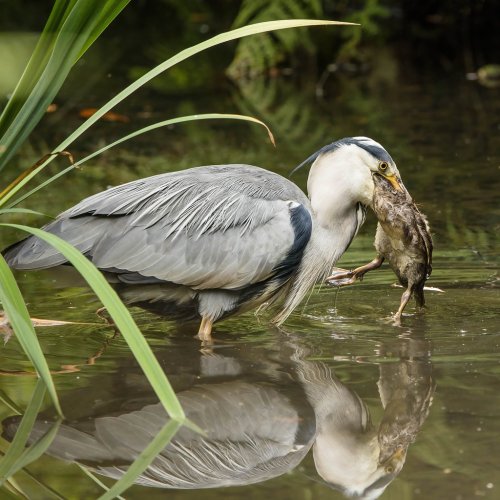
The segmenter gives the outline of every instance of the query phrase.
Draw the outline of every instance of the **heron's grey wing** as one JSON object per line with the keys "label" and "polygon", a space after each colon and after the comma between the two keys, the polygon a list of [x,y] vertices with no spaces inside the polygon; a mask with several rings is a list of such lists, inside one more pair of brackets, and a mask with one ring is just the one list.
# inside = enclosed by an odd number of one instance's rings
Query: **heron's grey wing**
{"label": "heron's grey wing", "polygon": [[[235,165],[202,167],[153,177],[124,185],[90,197],[63,214],[45,229],[70,242],[86,254],[99,268],[118,273],[121,280],[128,282],[147,282],[160,280],[189,286],[198,289],[222,288],[235,289],[268,279],[285,267],[290,268],[298,265],[304,248],[309,239],[312,225],[307,197],[294,184],[282,177],[257,167]],[[22,244],[7,251],[6,256],[11,266],[24,269],[55,266],[65,261],[63,257],[36,238],[29,238]]]}

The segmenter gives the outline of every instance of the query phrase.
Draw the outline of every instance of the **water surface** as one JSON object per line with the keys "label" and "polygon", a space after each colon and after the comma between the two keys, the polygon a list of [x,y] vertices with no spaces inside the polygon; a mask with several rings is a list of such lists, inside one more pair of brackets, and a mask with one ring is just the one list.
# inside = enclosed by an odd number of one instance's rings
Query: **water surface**
{"label": "water surface", "polygon": [[[306,91],[282,79],[233,90],[216,102],[218,111],[235,110],[258,115],[271,125],[279,143],[276,151],[269,146],[262,131],[247,126],[197,125],[163,132],[105,156],[60,182],[52,191],[29,200],[26,205],[55,215],[88,194],[136,177],[203,164],[230,162],[254,163],[284,174],[319,147],[341,136],[367,135],[381,142],[396,160],[406,185],[429,218],[435,242],[434,271],[428,285],[443,290],[427,293],[427,312],[417,315],[411,303],[399,328],[386,320],[397,308],[402,289],[390,286],[396,279],[387,268],[368,274],[362,283],[339,291],[319,286],[279,331],[268,324],[268,316],[249,313],[216,325],[214,348],[202,349],[191,333],[137,308],[133,314],[193,420],[208,431],[205,439],[183,430],[142,479],[126,494],[126,498],[164,498],[166,486],[170,498],[263,498],[344,498],[344,494],[365,492],[368,498],[427,499],[499,498],[500,483],[497,444],[500,427],[500,277],[499,273],[500,185],[499,93],[459,79],[398,79],[369,84],[360,79],[329,82],[323,101],[314,98],[314,85]],[[89,289],[44,272],[16,274],[33,317],[73,321],[81,324],[36,329],[53,371],[67,419],[48,456],[30,465],[17,479],[33,498],[92,498],[101,491],[74,462],[110,477],[118,477],[138,450],[166,419],[124,341],[94,315],[99,304]],[[36,380],[15,337],[2,347],[0,390],[20,407],[26,407]],[[371,217],[339,265],[349,268],[372,260],[375,220]],[[166,108],[172,115],[181,110],[207,110],[207,100],[156,100],[153,115]],[[107,124],[86,139],[81,148],[90,150],[105,136],[123,135],[130,124]],[[16,420],[7,405],[0,409],[6,435],[15,430]],[[77,115],[69,113],[68,124],[54,121],[54,135],[78,122]],[[37,426],[40,433],[52,416],[48,402]],[[142,116],[133,106],[126,111],[138,127]],[[295,179],[304,187],[307,172],[302,172]]]}

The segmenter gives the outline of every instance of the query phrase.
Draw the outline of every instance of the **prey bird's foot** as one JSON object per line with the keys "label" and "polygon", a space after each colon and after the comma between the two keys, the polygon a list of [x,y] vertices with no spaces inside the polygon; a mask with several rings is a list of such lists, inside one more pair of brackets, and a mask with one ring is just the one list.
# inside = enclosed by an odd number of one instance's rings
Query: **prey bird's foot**
{"label": "prey bird's foot", "polygon": [[398,326],[398,327],[402,326],[401,323],[401,318],[397,319],[396,316],[398,315],[394,314],[390,314],[389,316],[384,316],[379,320],[385,324],[392,326]]}
{"label": "prey bird's foot", "polygon": [[353,270],[348,271],[340,268],[335,268],[336,272],[326,279],[326,283],[333,286],[345,286],[353,284],[357,280],[361,281],[366,273],[370,271],[379,268],[382,264],[385,258],[378,256],[370,262]]}
{"label": "prey bird's foot", "polygon": [[391,317],[391,321],[394,326],[401,327],[402,325],[402,314],[396,313]]}
{"label": "prey bird's foot", "polygon": [[343,286],[347,286],[353,284],[357,278],[353,270],[347,270],[339,268],[334,268],[337,270],[333,274],[328,277],[325,281],[328,285],[338,287]]}

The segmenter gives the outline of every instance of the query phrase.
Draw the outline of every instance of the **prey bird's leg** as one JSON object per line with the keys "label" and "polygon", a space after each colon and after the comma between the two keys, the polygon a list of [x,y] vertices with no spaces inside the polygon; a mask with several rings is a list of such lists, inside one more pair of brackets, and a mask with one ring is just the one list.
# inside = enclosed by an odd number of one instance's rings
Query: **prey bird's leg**
{"label": "prey bird's leg", "polygon": [[200,325],[198,333],[198,338],[204,343],[212,344],[211,330],[212,331],[213,322],[210,318],[203,316]]}
{"label": "prey bird's leg", "polygon": [[336,286],[344,286],[353,284],[357,279],[361,280],[368,271],[374,270],[380,267],[384,261],[384,257],[379,255],[374,259],[370,262],[353,270],[349,271],[341,271],[333,274],[325,280],[327,283]]}
{"label": "prey bird's leg", "polygon": [[408,287],[403,294],[401,298],[400,306],[397,312],[394,316],[395,323],[398,325],[402,324],[401,323],[401,318],[403,311],[406,306],[412,295],[412,291],[410,287]]}
{"label": "prey bird's leg", "polygon": [[425,301],[423,287],[424,289],[423,282],[422,285],[417,287],[414,291],[414,296],[416,300],[417,306],[418,311],[421,311],[425,309]]}

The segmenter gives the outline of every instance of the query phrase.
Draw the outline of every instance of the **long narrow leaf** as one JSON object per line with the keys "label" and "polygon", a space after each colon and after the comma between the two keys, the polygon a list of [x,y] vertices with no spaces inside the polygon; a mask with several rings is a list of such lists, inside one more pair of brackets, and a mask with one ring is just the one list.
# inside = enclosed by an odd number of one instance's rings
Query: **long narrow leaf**
{"label": "long narrow leaf", "polygon": [[[130,95],[155,77],[177,64],[203,51],[223,43],[252,35],[284,29],[312,26],[355,25],[354,23],[320,20],[297,19],[295,20],[283,20],[258,23],[233,30],[217,35],[207,40],[182,51],[158,65],[124,89],[104,105],[58,146],[53,151],[65,150],[71,144],[105,114]],[[4,205],[15,193],[40,172],[53,159],[50,158],[22,180],[15,191],[9,192],[0,202],[0,206]]]}
{"label": "long narrow leaf", "polygon": [[0,170],[5,165],[43,116],[55,94],[65,81],[67,75],[73,66],[77,59],[87,34],[89,20],[95,11],[94,1],[78,1],[70,12],[57,36],[50,58],[16,116],[14,121],[0,140],[5,151],[0,157]]}
{"label": "long narrow leaf", "polygon": [[[96,475],[91,472],[84,466],[82,464],[76,463],[78,466],[82,471],[84,473],[105,491],[109,491],[111,489],[106,485],[96,476]],[[114,497],[120,500],[124,500],[124,498],[118,495]]]}
{"label": "long narrow leaf", "polygon": [[128,310],[123,304],[116,293],[96,267],[76,249],[67,242],[56,236],[39,229],[15,224],[0,224],[0,226],[15,228],[30,233],[43,240],[62,254],[78,271],[94,291],[108,311],[120,331],[127,342],[134,355],[160,400],[171,418],[177,421],[184,422],[185,416],[181,406],[168,380],[145,339],[139,330]]}
{"label": "long narrow leaf", "polygon": [[[232,119],[252,122],[262,125],[267,131],[271,142],[275,144],[274,136],[268,126],[263,122],[253,117],[235,114],[225,114],[212,113],[208,114],[200,114],[185,116],[158,122],[140,129],[117,140],[87,156],[63,170],[55,174],[45,181],[23,195],[8,205],[10,207],[17,205],[38,191],[87,161],[120,144],[137,136],[159,128],[180,123],[191,121],[215,119]],[[0,214],[3,212],[0,208]]]}
{"label": "long narrow leaf", "polygon": [[58,414],[62,417],[63,415],[50,371],[32,324],[29,313],[21,293],[13,275],[4,258],[0,254],[0,300],[2,303],[6,314],[20,344],[41,378],[44,382],[51,397]]}
{"label": "long narrow leaf", "polygon": [[27,448],[16,461],[8,472],[8,476],[11,476],[39,458],[45,453],[50,446],[56,436],[62,421],[63,420],[56,420],[49,430],[38,440]]}
{"label": "long narrow leaf", "polygon": [[252,35],[284,29],[312,26],[331,25],[354,25],[350,23],[334,21],[320,20],[297,19],[295,20],[288,20],[270,21],[258,23],[233,30],[217,35],[205,41],[188,48],[178,53],[157,66],[131,84],[104,105],[55,149],[60,150],[64,149],[106,113],[138,89],[151,80],[168,69],[194,55],[223,43]]}
{"label": "long narrow leaf", "polygon": [[132,0],[120,0],[106,1],[103,6],[102,0],[98,10],[99,18],[95,21],[94,26],[90,33],[87,36],[87,40],[83,46],[79,55],[79,59],[114,19],[115,19],[128,4]]}
{"label": "long narrow leaf", "polygon": [[42,45],[47,53],[39,53],[40,57],[30,65],[31,70],[24,73],[22,79],[25,79],[25,83],[17,87],[12,99],[16,101],[0,118],[0,126],[6,131],[1,135],[0,170],[4,167],[43,116],[48,106],[64,82],[74,64],[130,0],[110,0],[103,6],[101,0],[76,0],[56,3],[59,15],[54,17],[57,37],[52,45],[49,33],[44,33],[48,41]]}
{"label": "long narrow leaf", "polygon": [[21,415],[22,413],[21,409],[18,406],[6,393],[1,389],[0,390],[0,402],[12,412],[16,414]]}
{"label": "long narrow leaf", "polygon": [[6,214],[21,213],[25,214],[42,216],[51,218],[50,216],[41,212],[35,211],[30,209],[20,208],[8,208],[6,209],[0,209],[0,215]]}
{"label": "long narrow leaf", "polygon": [[23,416],[13,439],[5,455],[0,463],[0,486],[11,475],[14,465],[22,455],[25,450],[25,447],[42,404],[46,389],[44,382],[39,378],[34,390],[29,404]]}
{"label": "long narrow leaf", "polygon": [[148,446],[142,451],[138,457],[129,467],[124,475],[104,494],[98,500],[111,500],[124,491],[134,483],[141,473],[143,473],[156,457],[169,443],[182,424],[173,420],[171,420],[162,428]]}
{"label": "long narrow leaf", "polygon": [[56,0],[53,7],[48,20],[26,67],[18,83],[4,109],[0,117],[0,137],[3,137],[8,128],[12,125],[14,119],[26,100],[44,69],[50,56],[56,36],[56,32],[60,29],[72,5],[77,0]]}

